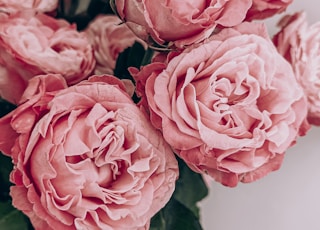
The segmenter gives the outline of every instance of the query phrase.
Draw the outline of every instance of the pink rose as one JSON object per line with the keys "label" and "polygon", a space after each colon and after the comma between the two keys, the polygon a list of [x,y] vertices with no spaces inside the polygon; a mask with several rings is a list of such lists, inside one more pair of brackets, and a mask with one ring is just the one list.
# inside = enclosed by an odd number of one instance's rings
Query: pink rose
{"label": "pink rose", "polygon": [[95,52],[94,53],[96,61],[96,66],[94,72],[96,74],[113,74],[116,65],[116,61],[120,53],[124,51],[126,48],[130,47],[137,41],[143,43],[127,26],[126,24],[121,23],[121,20],[117,16],[113,15],[100,15],[91,22],[85,31]]}
{"label": "pink rose", "polygon": [[147,41],[149,36],[160,45],[166,42],[172,42],[178,47],[199,42],[209,37],[217,26],[229,27],[237,25],[243,21],[249,8],[252,4],[252,0],[231,1],[227,0],[218,1],[214,0],[204,1],[206,0],[193,0],[185,1],[175,0],[171,1],[161,0],[113,0],[119,15],[138,36]]}
{"label": "pink rose", "polygon": [[301,12],[283,17],[279,24],[281,29],[274,37],[274,41],[279,51],[291,64],[294,70],[295,75],[298,81],[303,88],[308,101],[308,121],[312,124],[320,126],[320,77],[319,73],[320,63],[319,59],[320,51],[320,21],[310,26],[308,26],[305,13]]}
{"label": "pink rose", "polygon": [[[58,20],[40,13],[36,14],[29,11],[11,15],[7,18],[0,21],[1,25],[0,30],[0,72],[5,74],[1,76],[0,89],[0,96],[14,103],[18,102],[29,79],[38,74],[51,73],[58,73],[63,75],[69,84],[74,84],[88,77],[95,65],[95,62],[92,48],[84,33],[80,33],[76,30],[75,25],[71,25],[67,22],[63,20]],[[17,88],[14,93],[11,91]]]}
{"label": "pink rose", "polygon": [[174,190],[178,172],[177,162],[171,149],[166,143],[159,132],[154,129],[148,120],[125,92],[121,81],[111,76],[93,76],[88,80],[67,88],[66,83],[61,75],[55,74],[37,76],[32,79],[22,99],[24,101],[17,109],[0,119],[0,150],[5,154],[12,157],[15,166],[10,179],[15,185],[10,188],[14,206],[24,212],[30,219],[35,229],[91,229],[120,229],[148,229],[150,218],[168,202]]}
{"label": "pink rose", "polygon": [[286,8],[294,1],[292,0],[253,0],[253,1],[252,5],[247,14],[247,15],[246,19],[252,21],[250,20],[259,19],[264,19],[270,17],[271,17],[276,14],[281,13],[286,10]]}
{"label": "pink rose", "polygon": [[14,13],[15,12],[22,10],[29,9],[33,9],[40,12],[51,12],[55,10],[58,6],[58,0],[0,0],[0,12]]}
{"label": "pink rose", "polygon": [[170,52],[166,63],[151,63],[140,70],[130,69],[137,82],[138,94],[142,96],[141,105],[145,107],[149,106],[150,119],[153,125],[162,131],[165,139],[176,151],[179,156],[195,171],[207,173],[216,180],[227,186],[236,186],[238,182],[252,182],[279,168],[286,150],[294,144],[298,135],[303,135],[309,127],[305,120],[307,111],[307,105],[301,88],[296,81],[290,64],[280,55],[268,37],[264,24],[244,23],[234,28],[225,29],[203,44],[189,48],[181,52]]}

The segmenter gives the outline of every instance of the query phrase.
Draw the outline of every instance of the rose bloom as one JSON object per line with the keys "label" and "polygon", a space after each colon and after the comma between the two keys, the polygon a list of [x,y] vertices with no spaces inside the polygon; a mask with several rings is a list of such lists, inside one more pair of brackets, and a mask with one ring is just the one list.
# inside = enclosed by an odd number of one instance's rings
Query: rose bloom
{"label": "rose bloom", "polygon": [[55,10],[58,6],[58,0],[0,0],[0,12],[14,13],[15,12],[22,10],[29,9],[33,9],[40,12],[51,12]]}
{"label": "rose bloom", "polygon": [[231,1],[227,0],[220,1],[214,0],[204,1],[206,0],[194,0],[184,1],[176,0],[172,1],[160,0],[151,0],[147,1],[135,0],[113,0],[115,6],[119,15],[137,35],[147,41],[149,36],[158,44],[162,44],[166,42],[172,42],[178,47],[199,42],[209,37],[217,26],[229,27],[237,25],[243,21],[249,8],[252,4],[252,0]]}
{"label": "rose bloom", "polygon": [[111,76],[93,76],[88,80],[67,88],[64,79],[58,74],[36,76],[32,79],[23,97],[24,102],[17,109],[0,119],[0,150],[5,154],[12,157],[14,164],[14,169],[11,175],[11,181],[15,184],[10,188],[14,206],[24,212],[30,219],[35,229],[113,229],[148,229],[150,218],[168,202],[174,190],[178,172],[177,162],[171,149],[166,143],[159,132],[154,129],[148,120],[125,92],[121,81]]}
{"label": "rose bloom", "polygon": [[290,62],[294,70],[296,78],[303,88],[308,101],[309,108],[308,113],[308,121],[312,124],[320,126],[320,70],[320,22],[314,24],[309,26],[306,17],[306,13],[301,12],[283,17],[279,24],[281,28],[279,32],[274,37],[274,42],[277,47],[279,52]]}
{"label": "rose bloom", "polygon": [[97,17],[90,23],[85,31],[91,44],[93,48],[96,61],[96,66],[94,72],[96,74],[113,74],[116,65],[116,61],[120,53],[124,51],[127,48],[131,47],[135,42],[139,42],[143,45],[143,41],[136,36],[117,16],[113,15],[101,15]]}
{"label": "rose bloom", "polygon": [[291,65],[278,53],[268,36],[264,24],[244,23],[234,28],[226,29],[215,35],[207,42],[197,46],[191,47],[181,52],[173,52],[169,53],[166,63],[155,62],[143,67],[140,71],[136,69],[130,70],[137,82],[138,93],[142,98],[140,103],[142,107],[149,107],[150,118],[154,126],[162,131],[165,139],[175,150],[178,155],[196,172],[203,172],[209,175],[217,181],[227,186],[236,186],[238,182],[252,182],[279,168],[286,150],[295,143],[297,136],[304,134],[310,128],[306,120],[307,106],[302,89],[295,80]]}
{"label": "rose bloom", "polygon": [[0,82],[0,96],[13,103],[18,102],[27,84],[27,81],[35,75],[47,73],[58,73],[63,75],[69,84],[74,84],[88,77],[95,65],[95,61],[92,48],[85,34],[77,31],[74,25],[70,25],[67,21],[59,20],[43,14],[26,11],[3,18],[0,21],[1,25],[0,30],[0,71],[2,74]]}
{"label": "rose bloom", "polygon": [[246,20],[263,19],[271,17],[276,14],[284,12],[289,5],[294,1],[292,0],[253,0],[253,1],[252,5],[247,14]]}

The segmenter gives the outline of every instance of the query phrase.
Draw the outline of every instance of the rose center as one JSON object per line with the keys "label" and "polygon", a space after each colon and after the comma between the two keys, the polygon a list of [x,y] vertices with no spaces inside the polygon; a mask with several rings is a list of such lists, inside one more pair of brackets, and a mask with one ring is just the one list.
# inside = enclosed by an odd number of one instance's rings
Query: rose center
{"label": "rose center", "polygon": [[124,135],[124,131],[122,127],[117,125],[112,122],[108,122],[104,124],[97,130],[100,136],[101,140],[100,145],[83,154],[72,156],[66,156],[66,163],[73,165],[83,165],[83,169],[77,168],[79,170],[84,170],[90,168],[93,172],[86,174],[82,174],[86,176],[86,181],[90,183],[97,183],[101,187],[106,188],[110,186],[116,180],[123,175],[130,161],[128,157],[122,155],[126,150],[127,143]]}

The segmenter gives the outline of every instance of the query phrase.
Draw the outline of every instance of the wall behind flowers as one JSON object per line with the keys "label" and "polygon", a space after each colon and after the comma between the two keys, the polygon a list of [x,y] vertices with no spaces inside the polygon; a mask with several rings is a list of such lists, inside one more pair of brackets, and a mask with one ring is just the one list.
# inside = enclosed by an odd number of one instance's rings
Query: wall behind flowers
{"label": "wall behind flowers", "polygon": [[[320,153],[320,127],[313,127],[306,136],[298,139],[298,143],[288,151],[281,169],[256,182],[249,184],[240,184],[235,188],[228,188],[214,182],[211,183],[210,195],[201,203],[202,211],[202,219],[204,230],[300,230],[304,229],[311,230],[316,230],[320,229]],[[285,13],[291,13],[303,10],[307,11],[307,17],[310,24],[320,20],[320,16],[318,11],[320,3],[310,0],[303,1],[295,0]],[[281,16],[279,16],[267,21],[270,33],[273,34],[278,30],[275,25]]]}

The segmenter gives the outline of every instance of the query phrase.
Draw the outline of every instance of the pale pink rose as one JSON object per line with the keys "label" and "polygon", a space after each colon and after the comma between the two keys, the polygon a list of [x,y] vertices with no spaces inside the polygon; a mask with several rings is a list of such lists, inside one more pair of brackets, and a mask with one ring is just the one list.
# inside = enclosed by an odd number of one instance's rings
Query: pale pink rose
{"label": "pale pink rose", "polygon": [[[95,65],[95,61],[92,48],[85,34],[77,31],[75,25],[71,25],[66,21],[56,19],[40,13],[35,13],[28,11],[12,15],[7,18],[0,21],[0,69],[6,68],[0,72],[7,73],[1,76],[0,89],[0,96],[14,103],[18,102],[23,92],[21,89],[25,88],[29,79],[38,74],[51,73],[58,73],[63,75],[69,84],[74,84],[88,77],[91,73]],[[8,91],[8,89],[12,90],[17,88],[20,89],[13,93]]]}
{"label": "pale pink rose", "polygon": [[190,0],[186,1],[176,0],[171,1],[161,0],[118,0],[114,1],[118,14],[137,35],[147,41],[150,37],[159,44],[163,44],[167,42],[173,43],[178,47],[199,42],[209,37],[217,26],[229,27],[237,25],[243,21],[249,8],[252,4],[252,0],[246,0],[236,1],[224,0],[220,1],[216,0]]}
{"label": "pale pink rose", "polygon": [[271,17],[276,14],[284,12],[289,5],[294,1],[292,0],[253,0],[253,1],[252,5],[247,14],[246,20],[250,20],[259,19],[263,19]]}
{"label": "pale pink rose", "polygon": [[264,24],[244,23],[234,28],[224,29],[203,44],[189,48],[181,52],[172,52],[165,63],[151,63],[140,70],[134,69],[130,70],[137,82],[138,94],[143,97],[140,103],[143,107],[149,106],[150,119],[153,125],[162,131],[165,139],[175,150],[178,155],[195,171],[208,174],[216,180],[227,186],[236,186],[238,182],[252,182],[279,168],[286,150],[295,143],[297,136],[305,134],[309,127],[306,121],[307,106],[302,89],[296,81],[291,66],[278,52],[268,37]]}
{"label": "pale pink rose", "polygon": [[23,10],[28,9],[32,9],[41,12],[51,12],[57,9],[58,5],[58,0],[0,0],[0,12],[12,13]]}
{"label": "pale pink rose", "polygon": [[311,124],[320,125],[320,71],[320,21],[314,24],[309,26],[304,12],[300,12],[292,15],[287,15],[283,17],[279,24],[281,28],[279,32],[274,37],[274,42],[277,47],[279,52],[290,62],[294,70],[295,75],[298,81],[303,88],[308,101],[308,120]]}
{"label": "pale pink rose", "polygon": [[159,132],[155,130],[148,120],[125,92],[121,81],[111,76],[94,76],[68,88],[63,78],[59,74],[39,75],[32,79],[22,99],[24,103],[20,104],[17,109],[0,119],[0,150],[5,154],[12,157],[15,168],[11,174],[11,180],[14,184],[11,188],[12,203],[17,208],[23,211],[30,219],[35,229],[80,229],[101,230],[148,229],[151,217],[167,203],[173,193],[178,175],[178,166],[174,154]]}
{"label": "pale pink rose", "polygon": [[91,44],[93,48],[96,61],[96,66],[94,72],[96,74],[113,74],[118,56],[122,52],[127,48],[131,47],[135,42],[139,42],[143,44],[143,41],[136,36],[117,16],[113,15],[101,15],[96,18],[90,23],[85,31]]}

